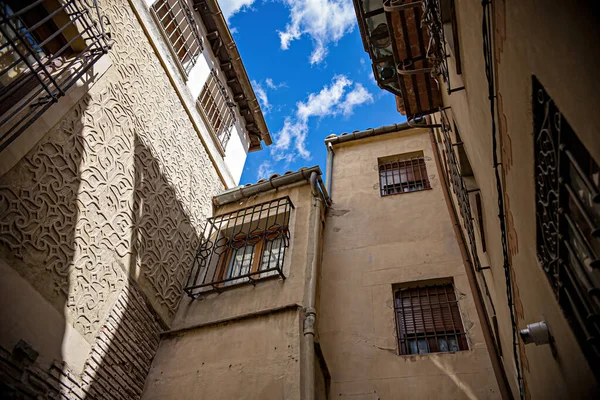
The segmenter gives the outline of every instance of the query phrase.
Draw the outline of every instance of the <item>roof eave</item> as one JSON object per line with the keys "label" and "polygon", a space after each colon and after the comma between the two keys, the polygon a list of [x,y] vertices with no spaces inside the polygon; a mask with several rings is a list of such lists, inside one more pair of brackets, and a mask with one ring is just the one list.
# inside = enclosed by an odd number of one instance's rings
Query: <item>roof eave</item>
{"label": "roof eave", "polygon": [[[273,143],[261,108],[248,76],[240,55],[223,14],[216,0],[193,0],[195,9],[199,14],[207,31],[211,47],[223,70],[229,71],[233,70],[233,76],[226,83],[235,94],[234,86],[238,84],[243,96],[238,99],[233,99],[239,104],[241,100],[248,105],[243,108],[239,107],[245,122],[245,127],[250,140],[249,151],[256,151],[262,149],[261,140],[268,146]],[[227,69],[223,66],[230,63]]]}

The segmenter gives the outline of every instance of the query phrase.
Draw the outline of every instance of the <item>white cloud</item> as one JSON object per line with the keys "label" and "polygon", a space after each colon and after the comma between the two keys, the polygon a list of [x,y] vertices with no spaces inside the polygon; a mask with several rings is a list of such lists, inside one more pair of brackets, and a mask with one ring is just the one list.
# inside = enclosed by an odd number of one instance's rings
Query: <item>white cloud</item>
{"label": "white cloud", "polygon": [[358,105],[365,103],[373,103],[373,96],[359,83],[357,83],[352,91],[347,94],[344,103],[340,104],[340,108],[345,116],[353,114],[353,108]]}
{"label": "white cloud", "polygon": [[257,180],[270,177],[274,172],[272,163],[269,161],[264,161],[259,165],[257,173]]}
{"label": "white cloud", "polygon": [[270,110],[271,106],[269,102],[267,94],[265,90],[260,83],[256,82],[257,81],[252,80],[252,85],[259,101],[262,107],[263,114],[268,114],[266,113]]}
{"label": "white cloud", "polygon": [[341,114],[345,116],[351,115],[355,107],[365,103],[373,102],[373,96],[359,83],[355,83],[343,75],[334,76],[330,85],[326,85],[317,93],[310,93],[306,101],[297,103],[295,115],[285,119],[283,128],[275,136],[274,143],[271,148],[271,154],[274,161],[284,161],[286,166],[298,157],[308,161],[312,154],[306,147],[306,141],[309,129],[308,124],[311,117],[322,118],[328,116],[335,116]]}
{"label": "white cloud", "polygon": [[284,82],[277,84],[275,84],[271,78],[266,78],[265,82],[266,84],[270,89],[277,90],[280,88],[287,87],[286,83]]}
{"label": "white cloud", "polygon": [[314,48],[310,58],[310,64],[318,64],[324,60],[328,52],[328,47],[331,43],[335,44],[347,33],[351,32],[355,26],[356,17],[351,0],[282,0],[290,8],[290,19],[284,31],[279,31],[281,48],[285,50],[289,48],[291,42],[298,39],[303,35],[310,36],[314,44]]}
{"label": "white cloud", "polygon": [[244,8],[249,8],[256,0],[219,0],[218,2],[225,18],[227,21],[232,16]]}
{"label": "white cloud", "polygon": [[343,75],[335,75],[330,86],[326,86],[318,93],[311,93],[305,103],[301,102],[297,103],[297,114],[300,119],[306,121],[309,117],[314,116],[322,117],[335,112],[335,107],[339,105],[347,87],[353,82]]}

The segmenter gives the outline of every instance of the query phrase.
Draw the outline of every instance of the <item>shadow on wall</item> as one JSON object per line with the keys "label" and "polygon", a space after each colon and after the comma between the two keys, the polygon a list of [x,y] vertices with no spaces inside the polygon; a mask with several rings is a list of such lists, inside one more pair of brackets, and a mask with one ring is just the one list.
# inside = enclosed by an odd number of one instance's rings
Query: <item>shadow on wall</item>
{"label": "shadow on wall", "polygon": [[66,335],[66,323],[62,311],[67,309],[71,287],[69,278],[77,254],[75,234],[79,213],[77,199],[81,183],[80,168],[85,145],[82,133],[84,126],[83,118],[90,100],[87,95],[70,111],[70,118],[66,118],[10,171],[0,178],[0,265],[2,272],[0,283],[0,345],[0,398],[18,398],[26,394],[58,394],[58,388],[46,383],[47,369],[53,374],[62,371],[62,345]]}
{"label": "shadow on wall", "polygon": [[[133,399],[141,397],[146,376],[159,343],[159,333],[165,327],[135,281],[149,275],[170,288],[167,264],[175,262],[179,266],[188,260],[180,255],[196,247],[198,237],[185,210],[149,149],[137,135],[128,111],[86,97],[23,159],[0,180],[0,267],[2,274],[0,285],[0,398],[87,398]],[[154,295],[155,290],[148,282],[143,288]],[[105,129],[108,123],[118,127],[117,131]]]}

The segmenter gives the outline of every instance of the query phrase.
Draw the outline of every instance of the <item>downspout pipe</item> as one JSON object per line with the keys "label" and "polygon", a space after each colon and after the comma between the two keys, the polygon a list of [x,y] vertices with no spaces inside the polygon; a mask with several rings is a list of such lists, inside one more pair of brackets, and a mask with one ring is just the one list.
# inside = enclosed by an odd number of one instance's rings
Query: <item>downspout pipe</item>
{"label": "downspout pipe", "polygon": [[304,292],[304,298],[305,306],[304,310],[303,331],[301,351],[301,375],[303,384],[302,391],[302,399],[307,400],[314,400],[315,398],[315,326],[317,317],[316,306],[317,282],[318,270],[320,263],[320,242],[322,226],[321,217],[325,198],[321,196],[321,188],[319,184],[319,180],[320,176],[313,172],[311,172],[310,181],[313,198],[312,221],[312,225],[313,231],[311,236],[312,240],[311,259],[307,271],[308,274]]}
{"label": "downspout pipe", "polygon": [[332,143],[328,142],[326,143],[328,152],[327,155],[326,181],[327,192],[331,197],[332,195],[332,189],[331,191],[332,183],[333,164],[334,158],[335,152],[334,152]]}

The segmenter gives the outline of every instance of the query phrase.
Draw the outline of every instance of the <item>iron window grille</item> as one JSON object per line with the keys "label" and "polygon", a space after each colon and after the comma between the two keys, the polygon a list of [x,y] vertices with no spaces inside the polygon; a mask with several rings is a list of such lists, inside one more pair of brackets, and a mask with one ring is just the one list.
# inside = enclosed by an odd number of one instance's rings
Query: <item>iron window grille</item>
{"label": "iron window grille", "polygon": [[205,228],[190,273],[185,289],[186,293],[193,298],[212,290],[220,291],[231,285],[245,283],[255,283],[257,279],[273,276],[278,276],[285,280],[283,269],[286,250],[289,246],[290,240],[289,222],[294,206],[289,197],[285,197],[209,218]]}
{"label": "iron window grille", "polygon": [[224,150],[231,136],[232,128],[236,120],[234,108],[235,104],[230,98],[225,87],[217,76],[213,69],[205,83],[196,104],[205,117],[211,129],[217,142],[220,146],[222,150]]}
{"label": "iron window grille", "polygon": [[537,234],[537,256],[561,307],[594,371],[600,376],[600,349],[599,345],[600,331],[600,241],[600,169],[596,161],[592,158],[554,102],[537,79],[533,76],[533,114],[535,138],[535,167]]}
{"label": "iron window grille", "polygon": [[478,223],[481,242],[482,251],[485,252],[487,251],[486,240],[484,228],[483,210],[481,196],[480,192],[475,194],[476,209],[477,221]]}
{"label": "iron window grille", "polygon": [[399,351],[400,355],[423,354],[441,352],[453,352],[463,350],[469,350],[455,292],[452,283],[402,288],[395,290],[395,311]]}
{"label": "iron window grille", "polygon": [[104,26],[109,24],[107,18],[101,15],[96,1],[72,0],[65,1],[45,0],[5,0],[0,3],[0,151],[2,151],[73,86],[111,47],[109,36],[105,31]]}
{"label": "iron window grille", "polygon": [[437,75],[441,75],[444,81],[447,85],[447,90],[449,94],[455,91],[451,87],[449,74],[447,45],[452,49],[455,60],[457,74],[461,74],[461,63],[458,36],[458,25],[456,19],[456,11],[455,0],[426,0],[422,1],[423,11],[422,24],[427,27],[429,39],[427,50],[428,57],[431,61],[433,65],[432,74]]}
{"label": "iron window grille", "polygon": [[152,6],[152,13],[160,25],[162,33],[169,44],[172,52],[176,59],[181,70],[187,75],[195,64],[199,56],[203,49],[202,45],[202,41],[197,24],[185,0],[157,0]]}
{"label": "iron window grille", "polygon": [[[464,181],[458,157],[454,149],[458,145],[462,145],[462,143],[453,143],[451,136],[452,131],[446,114],[443,110],[440,114],[444,161],[445,168],[453,191],[456,197],[462,221],[462,224],[468,238],[468,242],[472,260],[477,271],[482,269],[477,249],[477,245],[473,220],[473,216],[469,197],[470,193]],[[482,236],[482,242],[485,237]]]}
{"label": "iron window grille", "polygon": [[379,172],[381,196],[385,196],[424,190],[431,188],[426,168],[424,156],[417,156],[410,158],[397,160],[389,162],[379,162]]}

